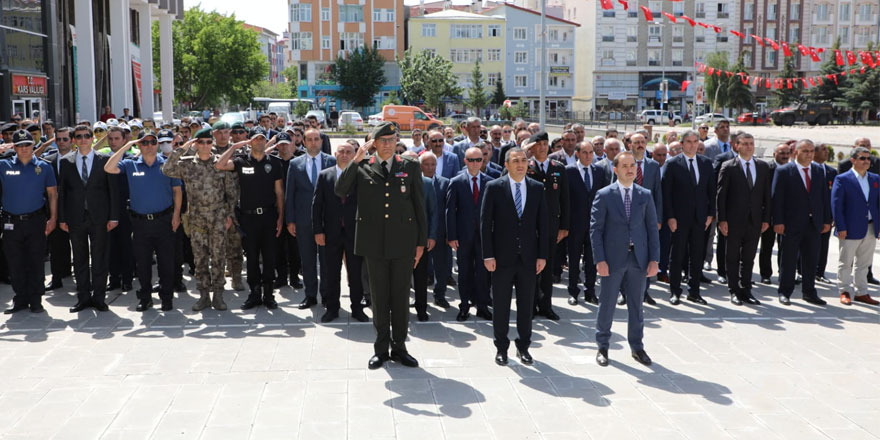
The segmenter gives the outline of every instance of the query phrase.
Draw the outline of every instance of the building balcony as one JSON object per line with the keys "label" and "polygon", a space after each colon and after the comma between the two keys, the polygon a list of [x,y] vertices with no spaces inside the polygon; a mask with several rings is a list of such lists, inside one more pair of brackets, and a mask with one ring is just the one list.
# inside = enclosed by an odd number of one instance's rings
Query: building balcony
{"label": "building balcony", "polygon": [[695,14],[695,18],[706,18],[706,13],[704,12],[696,12]]}
{"label": "building balcony", "polygon": [[878,19],[876,14],[868,16],[862,15],[860,14],[855,16],[855,25],[873,25],[877,24]]}
{"label": "building balcony", "polygon": [[820,16],[816,14],[813,14],[813,18],[812,20],[814,25],[827,24],[832,24],[834,20],[834,14],[827,14],[824,16]]}
{"label": "building balcony", "polygon": [[717,18],[722,19],[728,19],[730,16],[729,12],[718,12],[717,14]]}

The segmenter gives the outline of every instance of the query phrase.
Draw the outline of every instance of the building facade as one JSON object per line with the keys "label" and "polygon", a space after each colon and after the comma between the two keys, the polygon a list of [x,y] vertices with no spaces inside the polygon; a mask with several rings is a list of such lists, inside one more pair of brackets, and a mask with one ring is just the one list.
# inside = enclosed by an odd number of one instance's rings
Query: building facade
{"label": "building facade", "polygon": [[272,83],[277,83],[284,80],[280,79],[283,68],[283,52],[279,51],[279,44],[278,35],[270,30],[258,26],[242,23],[244,27],[253,31],[257,34],[257,38],[260,45],[261,51],[266,57],[269,68],[267,75],[264,79]]}
{"label": "building facade", "polygon": [[343,110],[332,94],[339,89],[330,76],[330,68],[338,57],[363,45],[373,45],[386,60],[385,68],[386,84],[375,99],[377,105],[390,93],[399,89],[399,70],[395,60],[404,50],[404,24],[407,11],[402,0],[289,0],[288,7],[289,18],[290,58],[298,63],[299,73],[298,97],[315,99],[318,106],[328,111],[334,109]]}

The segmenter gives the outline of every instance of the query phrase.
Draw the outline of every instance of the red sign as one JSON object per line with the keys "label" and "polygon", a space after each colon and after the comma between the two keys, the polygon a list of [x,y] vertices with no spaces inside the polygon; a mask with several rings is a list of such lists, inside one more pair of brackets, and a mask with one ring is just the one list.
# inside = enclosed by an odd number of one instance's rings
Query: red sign
{"label": "red sign", "polygon": [[132,60],[132,73],[135,81],[136,89],[136,96],[135,98],[140,105],[142,93],[142,85],[141,64],[133,59]]}
{"label": "red sign", "polygon": [[47,78],[43,76],[38,76],[18,75],[12,74],[12,95],[21,96],[47,96]]}

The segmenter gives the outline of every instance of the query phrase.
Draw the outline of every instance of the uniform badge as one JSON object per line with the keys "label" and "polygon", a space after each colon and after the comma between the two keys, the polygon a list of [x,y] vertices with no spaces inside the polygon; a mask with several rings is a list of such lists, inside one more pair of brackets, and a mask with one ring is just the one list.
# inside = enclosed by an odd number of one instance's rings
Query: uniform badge
{"label": "uniform badge", "polygon": [[272,165],[268,163],[264,165],[264,169],[266,173],[270,173],[272,169]]}
{"label": "uniform badge", "polygon": [[38,166],[36,167],[35,168],[35,173],[38,177],[41,174],[42,170],[42,168]]}
{"label": "uniform badge", "polygon": [[558,190],[558,184],[556,183],[553,184],[553,189],[556,190]]}
{"label": "uniform badge", "polygon": [[406,187],[407,186],[403,185],[401,187],[401,193],[406,193]]}

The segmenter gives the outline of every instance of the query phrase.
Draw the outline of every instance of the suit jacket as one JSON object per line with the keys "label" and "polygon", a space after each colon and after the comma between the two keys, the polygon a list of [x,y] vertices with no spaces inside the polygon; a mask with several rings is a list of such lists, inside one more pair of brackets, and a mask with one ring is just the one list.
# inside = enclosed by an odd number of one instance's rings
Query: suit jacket
{"label": "suit jacket", "polygon": [[[306,169],[310,166],[310,158],[307,154],[292,159],[289,164],[285,195],[285,211],[286,223],[297,223],[298,233],[301,227],[304,233],[308,233],[312,226],[312,205],[316,188],[312,184]],[[317,157],[322,163],[318,180],[320,180],[320,172],[336,165],[336,159],[331,155],[321,152]]]}
{"label": "suit jacket", "polygon": [[443,156],[437,159],[443,161],[442,177],[447,179],[451,179],[455,177],[460,171],[462,167],[457,156],[454,154],[444,152]]}
{"label": "suit jacket", "polygon": [[717,182],[709,159],[700,155],[696,155],[694,163],[699,171],[699,179],[697,185],[693,185],[688,166],[688,159],[683,153],[666,160],[666,169],[662,180],[663,202],[663,214],[664,222],[669,219],[676,219],[679,226],[705,223],[707,217],[714,217],[716,212],[716,188]]}
{"label": "suit jacket", "polygon": [[423,176],[425,201],[426,218],[428,225],[427,238],[433,240],[437,241],[437,229],[439,225],[440,210],[438,208],[437,196],[433,184],[432,180]]}
{"label": "suit jacket", "polygon": [[353,243],[355,235],[355,230],[357,206],[357,194],[348,195],[344,200],[335,194],[335,184],[337,180],[336,169],[335,165],[320,171],[312,204],[312,227],[314,234],[325,234],[327,242],[345,241]]}
{"label": "suit jacket", "polygon": [[[567,175],[564,165],[551,159],[549,161],[549,165],[546,171],[542,172],[536,159],[529,159],[528,177],[536,180],[544,185],[544,196],[547,200],[547,205],[549,218],[548,231],[552,234],[561,229],[567,231],[570,227],[570,206],[569,187]],[[555,235],[552,239],[556,239]]]}
{"label": "suit jacket", "polygon": [[[713,160],[720,154],[722,154],[722,149],[720,140],[716,136],[704,142],[705,151],[704,154],[709,159]],[[729,140],[726,142],[729,150],[732,149]]]}
{"label": "suit jacket", "polygon": [[599,190],[596,194],[591,213],[590,236],[594,262],[604,262],[608,264],[610,271],[622,270],[626,267],[629,248],[628,243],[632,242],[636,260],[641,268],[646,269],[649,261],[659,262],[659,233],[657,227],[658,221],[650,192],[636,184],[632,185],[630,216],[627,220],[620,184],[616,182]]}
{"label": "suit jacket", "polygon": [[738,156],[732,149],[725,153],[722,153],[716,156],[713,161],[713,169],[716,176],[719,176],[722,165],[726,162]]}
{"label": "suit jacket", "polygon": [[356,191],[358,200],[357,222],[355,233],[355,254],[369,258],[396,259],[413,257],[417,246],[426,246],[428,228],[426,215],[424,189],[420,165],[417,161],[394,154],[391,158],[391,170],[385,178],[381,163],[376,154],[356,164],[353,160],[343,171],[336,183],[335,191],[340,197],[349,195]]}
{"label": "suit jacket", "polygon": [[509,177],[502,177],[489,182],[486,188],[481,209],[481,232],[483,255],[485,259],[494,258],[498,266],[514,266],[520,257],[527,267],[535,263],[537,259],[547,259],[549,251],[548,211],[542,184],[528,177],[524,179],[526,196],[522,217],[518,217],[511,190]]}
{"label": "suit jacket", "polygon": [[831,223],[830,195],[825,184],[824,167],[814,163],[810,163],[811,185],[811,191],[807,193],[804,183],[800,175],[802,167],[796,162],[790,162],[777,168],[772,183],[772,224],[777,225],[781,224],[785,225],[785,233],[791,233],[813,231],[819,234],[823,225]]}
{"label": "suit jacket", "polygon": [[[656,215],[658,219],[662,219],[663,196],[662,185],[662,180],[659,163],[646,157],[644,160],[643,171],[643,180],[640,186],[650,191],[654,200],[655,207],[657,211]],[[617,176],[612,172],[611,182],[617,182]]]}
{"label": "suit jacket", "polygon": [[478,175],[480,190],[477,204],[473,200],[472,181],[469,173],[465,172],[457,175],[450,182],[446,197],[445,211],[446,215],[446,237],[448,241],[456,240],[467,241],[479,239],[480,217],[481,204],[486,192],[486,186],[492,179],[483,172]]}
{"label": "suit jacket", "polygon": [[[561,163],[564,166],[569,166],[567,155],[563,149],[549,155],[549,158],[556,161]],[[577,154],[575,151],[575,162],[577,162]],[[571,165],[575,165],[574,161]]]}
{"label": "suit jacket", "polygon": [[755,236],[760,234],[762,223],[771,223],[771,188],[772,178],[769,165],[765,162],[752,158],[755,167],[754,184],[751,190],[743,167],[737,156],[723,163],[718,176],[717,207],[718,221],[726,221],[730,229],[742,232],[753,232]]}
{"label": "suit jacket", "polygon": [[[837,232],[842,231],[847,231],[846,239],[861,240],[867,235],[868,227],[868,215],[870,214],[873,224],[877,225],[880,219],[880,176],[871,172],[867,172],[869,194],[866,200],[855,172],[845,172],[835,177],[831,193],[831,205]],[[873,229],[875,237],[880,237],[877,226]]]}
{"label": "suit jacket", "polygon": [[44,155],[40,159],[51,165],[54,171],[56,179],[56,183],[60,181],[60,165],[58,161],[59,157],[59,153],[56,149],[52,152]]}
{"label": "suit jacket", "polygon": [[465,168],[464,162],[466,150],[473,145],[467,137],[461,140],[457,140],[453,147],[453,152],[458,158],[460,167]]}
{"label": "suit jacket", "polygon": [[75,159],[78,151],[71,151],[61,159],[59,169],[58,191],[59,195],[58,212],[58,222],[68,224],[72,226],[80,225],[85,221],[86,205],[91,219],[100,227],[108,221],[120,219],[120,210],[118,188],[114,180],[116,176],[108,174],[103,170],[109,156],[95,152],[86,185],[83,184]]}
{"label": "suit jacket", "polygon": [[[880,158],[872,155],[870,160],[871,164],[868,171],[880,175]],[[842,174],[852,168],[852,164],[850,160],[846,159],[841,161],[838,163],[837,174]]]}
{"label": "suit jacket", "polygon": [[570,215],[570,231],[571,235],[582,234],[588,232],[590,223],[591,210],[595,195],[600,189],[608,185],[607,176],[603,168],[595,164],[591,164],[590,168],[592,176],[592,186],[588,192],[577,164],[566,166],[566,171],[568,176],[570,203],[571,210]]}
{"label": "suit jacket", "polygon": [[439,243],[445,244],[446,240],[446,197],[450,183],[450,180],[436,174],[432,180],[437,203],[438,222],[437,227],[437,234],[436,238]]}

